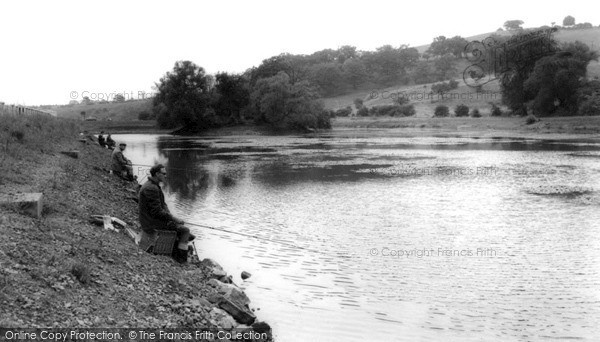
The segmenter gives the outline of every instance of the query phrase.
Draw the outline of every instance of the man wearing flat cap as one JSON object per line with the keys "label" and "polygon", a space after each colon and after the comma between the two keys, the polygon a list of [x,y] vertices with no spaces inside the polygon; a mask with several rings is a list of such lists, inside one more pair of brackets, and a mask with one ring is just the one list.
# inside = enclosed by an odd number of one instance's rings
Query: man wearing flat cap
{"label": "man wearing flat cap", "polygon": [[124,179],[132,181],[134,180],[133,172],[132,167],[132,163],[129,159],[124,156],[123,152],[126,147],[126,143],[120,143],[118,147],[113,150],[112,155],[112,172]]}

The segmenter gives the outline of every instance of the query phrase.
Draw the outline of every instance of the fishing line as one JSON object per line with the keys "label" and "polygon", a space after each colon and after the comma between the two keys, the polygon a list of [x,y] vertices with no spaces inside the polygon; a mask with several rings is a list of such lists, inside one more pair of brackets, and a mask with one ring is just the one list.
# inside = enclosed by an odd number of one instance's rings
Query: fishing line
{"label": "fishing line", "polygon": [[189,225],[209,229],[242,236],[246,237],[253,238],[263,241],[278,243],[285,246],[309,251],[317,253],[321,253],[321,251],[311,249],[299,246],[289,243],[281,241],[263,238],[259,236],[255,235],[246,234],[215,227],[189,222],[185,222],[184,225]]}

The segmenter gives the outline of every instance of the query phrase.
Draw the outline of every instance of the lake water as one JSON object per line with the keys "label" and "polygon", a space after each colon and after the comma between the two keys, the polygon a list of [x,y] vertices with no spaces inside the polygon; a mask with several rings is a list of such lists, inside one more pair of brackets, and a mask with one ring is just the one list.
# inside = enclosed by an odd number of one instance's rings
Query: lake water
{"label": "lake water", "polygon": [[[128,142],[126,153],[135,164],[150,165],[157,161],[167,164],[168,184],[164,187],[171,210],[183,220],[253,236],[249,237],[196,227],[191,227],[199,237],[196,245],[202,257],[217,259],[248,294],[259,318],[271,324],[277,341],[511,341],[574,340],[596,341],[600,334],[600,140],[543,141],[530,139],[488,138],[475,139],[450,136],[412,137],[384,130],[350,130],[307,136],[265,136],[181,137],[150,135],[121,135],[115,140]],[[133,167],[141,179],[149,168]],[[244,270],[253,274],[244,282],[238,275]]]}

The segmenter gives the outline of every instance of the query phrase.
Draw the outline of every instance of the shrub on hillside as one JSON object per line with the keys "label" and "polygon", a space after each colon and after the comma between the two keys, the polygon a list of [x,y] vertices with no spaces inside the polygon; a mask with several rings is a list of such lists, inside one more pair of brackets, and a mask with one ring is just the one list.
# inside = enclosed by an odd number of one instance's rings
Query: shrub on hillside
{"label": "shrub on hillside", "polygon": [[399,111],[399,106],[393,105],[382,105],[384,106],[379,106],[373,107],[371,108],[375,108],[373,113],[377,116],[401,116],[400,109]]}
{"label": "shrub on hillside", "polygon": [[483,116],[480,113],[478,108],[473,108],[471,112],[471,117],[475,118],[479,118]]}
{"label": "shrub on hillside", "polygon": [[410,104],[408,105],[404,105],[399,107],[399,109],[400,113],[404,116],[412,116],[416,114],[416,111],[414,105]]}
{"label": "shrub on hillside", "polygon": [[503,114],[501,109],[496,104],[492,103],[491,104],[491,116],[501,116]]}
{"label": "shrub on hillside", "polygon": [[357,111],[357,116],[364,117],[369,116],[369,109],[367,107],[363,106]]}
{"label": "shrub on hillside", "polygon": [[539,119],[533,115],[529,115],[526,119],[526,124],[529,125],[537,122],[538,120],[539,122]]}
{"label": "shrub on hillside", "polygon": [[146,111],[143,111],[138,114],[138,119],[141,120],[149,120],[151,119],[151,115],[150,113]]}
{"label": "shrub on hillside", "polygon": [[340,109],[339,108],[336,112],[335,110],[335,116],[338,117],[345,117],[349,116],[352,112],[351,106],[350,108],[348,105],[348,107]]}
{"label": "shrub on hillside", "polygon": [[454,80],[450,80],[449,82],[445,82],[433,84],[431,87],[432,92],[438,94],[443,94],[458,87],[458,82]]}
{"label": "shrub on hillside", "polygon": [[447,106],[443,105],[437,105],[434,111],[434,116],[437,117],[445,117],[449,116],[449,109]]}
{"label": "shrub on hillside", "polygon": [[468,116],[469,114],[469,107],[463,104],[460,104],[456,106],[454,110],[455,114],[457,117],[461,117]]}

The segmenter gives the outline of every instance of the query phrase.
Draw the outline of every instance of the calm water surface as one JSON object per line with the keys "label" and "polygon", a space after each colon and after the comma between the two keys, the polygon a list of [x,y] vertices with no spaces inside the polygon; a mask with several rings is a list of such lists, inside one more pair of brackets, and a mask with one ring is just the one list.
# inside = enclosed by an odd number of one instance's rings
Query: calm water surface
{"label": "calm water surface", "polygon": [[[478,139],[447,136],[409,137],[382,131],[344,131],[312,136],[234,136],[205,138],[149,135],[124,135],[117,138],[128,143],[126,153],[135,164],[150,165],[157,160],[167,165],[168,183],[165,189],[171,209],[186,220],[262,238],[258,239],[194,227],[201,257],[211,257],[223,265],[250,297],[259,318],[272,324],[277,341],[484,341],[597,340],[600,335],[600,140],[549,141],[499,138]],[[242,269],[254,275],[244,282],[239,277]],[[147,167],[135,166],[140,178],[145,177]]]}

